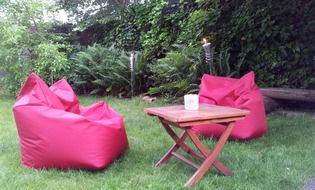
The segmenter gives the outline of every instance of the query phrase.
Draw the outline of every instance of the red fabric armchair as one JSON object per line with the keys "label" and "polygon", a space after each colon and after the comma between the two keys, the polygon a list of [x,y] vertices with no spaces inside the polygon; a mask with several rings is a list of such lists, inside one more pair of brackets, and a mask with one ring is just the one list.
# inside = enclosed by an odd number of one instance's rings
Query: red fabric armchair
{"label": "red fabric armchair", "polygon": [[123,152],[128,146],[128,142],[124,125],[123,118],[109,107],[105,102],[100,102],[85,108],[80,108],[78,99],[72,90],[70,86],[65,80],[61,80],[54,84],[50,88],[35,74],[31,74],[25,83],[13,107],[13,110],[21,146],[22,164],[27,167],[38,168],[80,169],[87,169],[94,170],[101,169],[107,166]]}
{"label": "red fabric armchair", "polygon": [[[201,84],[201,88],[199,92],[199,102],[223,106],[228,106],[237,108],[250,110],[251,113],[243,120],[237,121],[230,137],[230,139],[237,140],[248,140],[259,137],[263,135],[267,132],[267,126],[265,113],[264,106],[263,97],[259,89],[255,83],[254,72],[250,72],[239,79],[230,78],[207,75],[207,74],[203,76]],[[194,126],[194,130],[199,134],[204,136],[215,137],[219,137],[223,131],[224,127],[218,124],[212,124],[210,125],[204,125]]]}

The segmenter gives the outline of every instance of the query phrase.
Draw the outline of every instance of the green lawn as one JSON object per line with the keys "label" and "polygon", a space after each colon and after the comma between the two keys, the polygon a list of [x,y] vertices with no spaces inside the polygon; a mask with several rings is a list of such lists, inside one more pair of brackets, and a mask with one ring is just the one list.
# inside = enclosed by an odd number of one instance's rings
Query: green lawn
{"label": "green lawn", "polygon": [[[75,170],[66,171],[56,170],[36,170],[23,168],[20,164],[20,154],[18,137],[11,109],[14,99],[4,95],[0,95],[0,189],[21,189],[25,190],[29,189],[74,190],[107,189],[182,189],[183,185],[196,170],[174,159],[170,163],[156,169],[154,165],[170,146],[172,142],[159,123],[155,118],[146,116],[142,109],[146,107],[165,105],[164,101],[158,101],[151,104],[143,102],[139,97],[131,100],[124,100],[108,97],[101,98],[81,97],[81,104],[86,105],[101,100],[105,100],[117,111],[123,114],[129,141],[129,148],[122,156],[106,169],[98,172],[94,172]],[[193,189],[220,189],[224,190],[237,189],[246,189],[250,190],[259,189],[302,189],[306,180],[315,174],[315,130],[314,121],[308,114],[302,114],[295,116],[289,116],[279,113],[272,113],[268,118],[269,132],[265,137],[249,142],[228,142],[219,159],[234,171],[235,176],[231,177],[222,177],[213,167]],[[207,145],[211,146],[215,143],[210,139],[203,139]]]}

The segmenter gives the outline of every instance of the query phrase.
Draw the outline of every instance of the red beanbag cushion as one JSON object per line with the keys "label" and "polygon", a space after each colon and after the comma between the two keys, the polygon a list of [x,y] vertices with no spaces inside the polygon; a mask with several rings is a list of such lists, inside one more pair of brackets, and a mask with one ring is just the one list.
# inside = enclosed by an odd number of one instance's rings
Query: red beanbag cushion
{"label": "red beanbag cushion", "polygon": [[[205,103],[224,106],[228,106],[236,108],[245,109],[250,110],[250,114],[246,116],[244,120],[237,121],[229,139],[238,140],[248,140],[259,137],[265,134],[267,130],[267,126],[265,113],[264,106],[263,97],[259,89],[255,83],[254,72],[250,72],[239,79],[228,78],[224,77],[213,76],[205,74],[202,78],[201,84],[201,88],[199,92],[199,99],[200,103]],[[222,134],[224,130],[224,126],[217,124],[210,124],[202,125],[194,126],[194,130],[199,134],[205,136],[209,136],[218,138]]]}
{"label": "red beanbag cushion", "polygon": [[49,87],[49,88],[54,94],[58,96],[59,99],[63,105],[65,111],[76,113],[80,113],[79,102],[79,101],[77,97],[71,87],[67,82],[67,81],[63,79],[58,81]]}
{"label": "red beanbag cushion", "polygon": [[86,169],[95,170],[104,168],[120,155],[128,146],[128,142],[125,130],[123,119],[104,102],[100,102],[88,107],[80,109],[78,100],[68,83],[64,80],[58,81],[49,88],[37,75],[31,74],[25,83],[13,107],[13,111],[20,140],[21,147],[22,163],[25,166],[35,168]]}

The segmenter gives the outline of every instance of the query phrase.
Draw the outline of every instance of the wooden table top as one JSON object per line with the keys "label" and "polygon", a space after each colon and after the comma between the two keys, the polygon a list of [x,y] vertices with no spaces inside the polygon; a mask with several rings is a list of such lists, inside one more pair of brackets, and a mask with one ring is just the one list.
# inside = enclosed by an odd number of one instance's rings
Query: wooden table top
{"label": "wooden table top", "polygon": [[212,105],[208,104],[199,104],[199,109],[197,110],[185,110],[184,105],[167,106],[163,107],[159,107],[145,108],[144,111],[150,115],[161,117],[167,120],[178,123],[182,122],[199,121],[203,120],[216,119],[228,118],[239,117],[243,117],[249,114],[250,112],[251,111],[233,108],[229,107]]}

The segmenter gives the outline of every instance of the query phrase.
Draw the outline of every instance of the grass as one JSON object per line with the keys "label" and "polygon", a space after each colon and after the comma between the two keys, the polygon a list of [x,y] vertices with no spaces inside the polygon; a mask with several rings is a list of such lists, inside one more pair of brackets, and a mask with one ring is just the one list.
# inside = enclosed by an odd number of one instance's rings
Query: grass
{"label": "grass", "polygon": [[[162,100],[152,103],[145,103],[139,97],[131,100],[123,100],[110,97],[99,98],[93,97],[80,97],[81,105],[87,105],[102,100],[106,101],[117,111],[121,113],[124,117],[130,147],[123,155],[107,168],[98,172],[75,170],[64,171],[60,170],[37,170],[24,168],[20,164],[20,153],[18,136],[11,109],[14,100],[11,96],[0,95],[0,188],[9,190],[20,189],[26,190],[31,189],[50,190],[111,189],[183,189],[183,185],[189,178],[195,170],[177,160],[173,159],[167,164],[155,169],[154,165],[170,146],[172,142],[156,119],[145,115],[143,111],[145,107],[157,106],[166,104]],[[213,167],[193,189],[247,189],[251,190],[260,189],[303,189],[305,181],[315,175],[315,131],[314,120],[307,114],[292,116],[279,113],[275,113],[268,116],[269,131],[267,135],[259,139],[247,142],[229,142],[225,147],[219,159],[236,174],[232,177],[222,177]],[[210,139],[202,139],[210,148],[215,142]]]}

